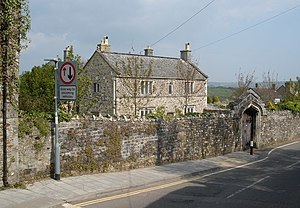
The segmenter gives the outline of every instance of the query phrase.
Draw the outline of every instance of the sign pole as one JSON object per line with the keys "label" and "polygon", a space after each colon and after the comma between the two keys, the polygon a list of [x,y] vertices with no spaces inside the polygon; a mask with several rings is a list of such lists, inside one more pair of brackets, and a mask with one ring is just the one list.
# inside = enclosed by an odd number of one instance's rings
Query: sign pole
{"label": "sign pole", "polygon": [[55,102],[55,172],[54,179],[56,180],[60,180],[60,152],[59,137],[58,139],[59,134],[58,115],[58,77],[57,79],[58,69],[57,65],[58,61],[55,59],[44,59],[44,61],[54,62],[54,67],[55,85],[55,94],[54,98]]}
{"label": "sign pole", "polygon": [[58,86],[57,73],[58,69],[57,66],[57,62],[55,62],[55,98],[54,96],[55,102],[55,176],[55,180],[60,180],[60,150],[58,134],[59,133],[58,124],[58,95],[57,90]]}

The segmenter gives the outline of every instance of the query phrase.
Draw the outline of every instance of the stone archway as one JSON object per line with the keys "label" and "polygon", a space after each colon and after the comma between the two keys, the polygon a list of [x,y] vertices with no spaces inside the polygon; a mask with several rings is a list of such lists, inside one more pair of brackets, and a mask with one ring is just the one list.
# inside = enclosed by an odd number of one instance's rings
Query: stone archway
{"label": "stone archway", "polygon": [[243,113],[241,117],[241,146],[243,150],[249,149],[250,147],[250,141],[253,141],[255,147],[258,142],[259,142],[258,139],[260,123],[260,114],[258,110],[255,107],[251,106],[250,107],[246,109]]}
{"label": "stone archway", "polygon": [[262,101],[257,95],[250,92],[249,92],[245,94],[237,101],[236,102],[234,106],[235,114],[239,121],[240,139],[240,144],[241,150],[245,150],[250,148],[250,141],[253,141],[255,146],[258,147],[260,142],[261,119],[261,116],[265,115],[266,113],[263,102]]}

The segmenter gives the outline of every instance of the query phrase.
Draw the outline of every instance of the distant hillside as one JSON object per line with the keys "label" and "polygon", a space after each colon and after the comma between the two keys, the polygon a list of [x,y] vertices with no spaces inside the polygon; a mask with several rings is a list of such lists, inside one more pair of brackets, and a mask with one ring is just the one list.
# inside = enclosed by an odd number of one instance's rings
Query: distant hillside
{"label": "distant hillside", "polygon": [[[209,80],[208,85],[208,87],[221,87],[232,88],[236,88],[237,86],[237,82],[210,82]],[[278,88],[286,83],[283,81],[277,81],[276,83],[276,87]],[[249,87],[254,87],[256,83],[257,82],[253,82],[251,86]],[[258,84],[261,84],[261,82],[258,82]]]}
{"label": "distant hillside", "polygon": [[208,87],[236,87],[237,85],[237,83],[235,82],[208,82]]}
{"label": "distant hillside", "polygon": [[231,101],[231,99],[235,90],[235,88],[231,87],[224,87],[220,86],[216,87],[212,86],[208,86],[208,96],[212,98],[214,96],[218,96],[221,102],[225,102],[226,103],[230,101]]}

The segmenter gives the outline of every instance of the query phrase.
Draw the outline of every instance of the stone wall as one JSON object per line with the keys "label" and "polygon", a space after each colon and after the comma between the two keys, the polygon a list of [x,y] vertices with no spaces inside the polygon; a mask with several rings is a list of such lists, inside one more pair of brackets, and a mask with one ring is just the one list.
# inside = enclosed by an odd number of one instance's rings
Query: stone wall
{"label": "stone wall", "polygon": [[262,116],[261,125],[261,136],[260,147],[270,146],[273,145],[283,143],[288,141],[292,141],[296,139],[300,139],[300,114],[291,113],[290,111],[268,111],[267,115],[266,116]]}
{"label": "stone wall", "polygon": [[162,164],[181,161],[206,158],[224,154],[238,150],[240,150],[238,123],[239,121],[234,118],[232,112],[225,112],[221,113],[208,113],[204,114],[200,117],[189,118],[180,120],[159,121],[158,138],[158,154],[157,163]]}
{"label": "stone wall", "polygon": [[[97,172],[105,172],[118,171],[189,160],[206,158],[241,150],[240,131],[240,118],[235,117],[233,111],[222,111],[224,112],[204,113],[199,117],[158,120],[112,121],[108,119],[98,118],[74,119],[70,122],[66,123],[60,123],[59,127],[60,129],[59,137],[61,145],[61,173],[62,177]],[[40,136],[37,129],[19,138],[17,153],[18,171],[14,173],[19,176],[16,180],[19,181],[34,180],[38,178],[51,176],[51,172],[54,146],[53,143],[53,136]],[[300,116],[286,111],[283,112],[268,112],[266,115],[261,117],[261,135],[260,148],[300,138]],[[8,148],[13,148],[13,144]]]}
{"label": "stone wall", "polygon": [[[19,166],[18,168],[19,163],[18,152],[19,145],[18,138],[18,113],[14,109],[8,101],[7,112],[7,162],[8,172],[7,174],[9,183],[13,183],[19,179],[19,173],[18,175]],[[2,111],[0,111],[0,129],[1,127],[0,134],[0,174],[1,180],[2,182],[3,172],[3,138]],[[0,104],[2,107],[2,103],[0,100]]]}
{"label": "stone wall", "polygon": [[[240,150],[238,132],[238,120],[234,119],[230,111],[221,113],[207,113],[199,117],[165,120],[123,121],[110,121],[107,119],[103,120],[99,118],[93,119],[75,119],[67,123],[60,123],[59,131],[60,129],[59,137],[61,145],[61,172],[62,176],[83,174],[86,173],[116,171],[128,170],[134,168],[144,167],[188,160],[199,159],[221,155],[233,151]],[[21,145],[24,149],[22,155],[20,165],[24,171],[22,171],[22,180],[31,180],[33,176],[43,174],[49,178],[51,159],[51,149],[54,149],[50,138],[41,137],[30,134]],[[35,145],[31,143],[42,142],[42,147],[37,150]]]}

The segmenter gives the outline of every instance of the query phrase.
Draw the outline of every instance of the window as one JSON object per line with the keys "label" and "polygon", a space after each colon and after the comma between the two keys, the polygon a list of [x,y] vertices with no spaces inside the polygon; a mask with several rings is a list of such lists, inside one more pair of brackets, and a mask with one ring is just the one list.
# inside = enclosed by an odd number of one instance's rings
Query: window
{"label": "window", "polygon": [[188,94],[192,94],[194,90],[194,82],[185,82],[185,93]]}
{"label": "window", "polygon": [[100,92],[100,84],[98,83],[94,83],[94,92]]}
{"label": "window", "polygon": [[169,84],[168,89],[168,93],[171,94],[173,93],[173,86],[172,82],[170,83]]}
{"label": "window", "polygon": [[147,115],[148,114],[152,113],[152,109],[146,108],[142,109],[140,111],[140,117],[143,117]]}
{"label": "window", "polygon": [[148,95],[153,93],[153,82],[151,81],[141,81],[141,94],[144,95]]}
{"label": "window", "polygon": [[194,113],[195,111],[195,106],[186,106],[185,109],[185,114],[190,113]]}

